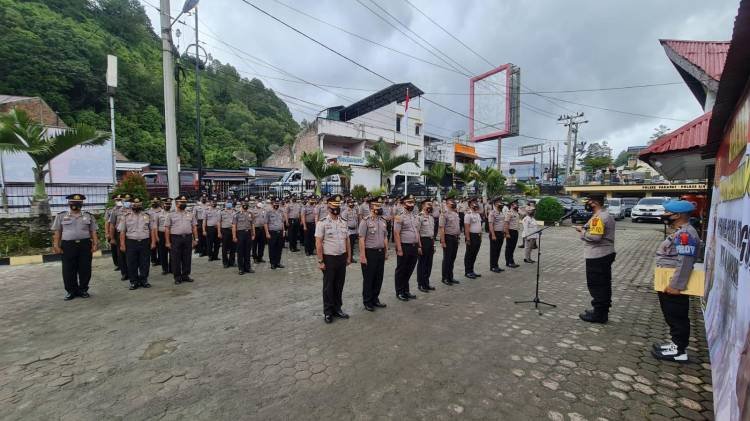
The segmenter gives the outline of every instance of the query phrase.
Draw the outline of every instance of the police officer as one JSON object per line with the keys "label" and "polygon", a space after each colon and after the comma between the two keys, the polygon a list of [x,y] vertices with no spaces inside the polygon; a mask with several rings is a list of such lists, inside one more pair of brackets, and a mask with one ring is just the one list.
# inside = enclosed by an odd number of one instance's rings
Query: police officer
{"label": "police officer", "polygon": [[159,255],[159,259],[162,269],[162,275],[165,275],[171,272],[170,259],[170,252],[166,245],[167,241],[165,234],[166,228],[166,223],[168,215],[171,211],[172,199],[168,197],[165,197],[160,200],[162,204],[162,209],[154,214],[154,224],[157,228],[157,246]]}
{"label": "police officer", "polygon": [[393,241],[393,206],[392,199],[389,200],[386,195],[381,195],[381,199],[383,203],[383,214],[382,216],[386,222],[387,226],[387,237],[389,241]]}
{"label": "police officer", "polygon": [[585,203],[585,208],[592,213],[592,218],[582,227],[577,225],[575,229],[580,233],[580,237],[584,244],[584,256],[586,264],[586,271],[587,285],[592,298],[591,302],[593,309],[585,311],[578,316],[584,321],[594,323],[606,323],[608,319],[609,308],[611,307],[611,287],[612,273],[611,268],[616,256],[614,245],[615,239],[615,219],[603,208],[604,196],[599,194],[592,194]]}
{"label": "police officer", "polygon": [[205,209],[204,213],[203,230],[203,234],[206,239],[206,253],[208,256],[208,261],[213,261],[218,260],[218,255],[222,236],[220,228],[221,212],[216,206],[217,206],[216,200],[212,198],[209,202],[209,207]]}
{"label": "police officer", "polygon": [[370,213],[362,218],[358,228],[358,238],[360,253],[360,260],[363,277],[363,302],[365,310],[373,312],[376,307],[385,308],[386,304],[380,302],[379,295],[382,286],[384,271],[384,265],[388,255],[387,225],[382,216],[383,212],[383,201],[379,198],[371,198],[369,203]]}
{"label": "police officer", "polygon": [[179,284],[183,282],[194,282],[190,277],[191,269],[192,248],[197,247],[198,241],[197,217],[195,211],[187,211],[187,196],[181,195],[175,199],[176,206],[176,210],[168,214],[165,224],[165,229],[166,247],[170,249],[171,270],[173,275],[175,284]]}
{"label": "police officer", "polygon": [[209,207],[207,203],[207,194],[202,194],[200,198],[199,203],[194,207],[194,211],[197,219],[198,243],[196,250],[201,258],[206,255],[206,236],[203,228],[204,224],[205,212]]}
{"label": "police officer", "polygon": [[302,222],[304,237],[304,241],[305,255],[308,256],[315,254],[315,238],[314,238],[316,222],[316,201],[314,196],[310,196],[308,200],[307,204],[302,208],[300,218]]}
{"label": "police officer", "polygon": [[412,212],[415,205],[415,198],[410,194],[403,197],[402,202],[404,213],[394,217],[394,226],[393,231],[395,244],[397,255],[397,263],[395,271],[395,288],[397,298],[402,301],[407,301],[410,299],[417,299],[416,295],[411,294],[409,290],[409,280],[417,264],[418,258],[422,251],[418,229],[418,223],[417,218]]}
{"label": "police officer", "polygon": [[258,200],[255,207],[250,209],[253,216],[253,224],[255,228],[255,237],[252,246],[252,253],[255,264],[266,262],[263,258],[267,239],[264,226],[267,222],[267,212],[262,200]]}
{"label": "police officer", "polygon": [[680,293],[686,288],[701,245],[699,234],[689,222],[690,216],[696,207],[693,203],[683,200],[670,200],[664,204],[665,213],[662,217],[663,222],[672,226],[676,231],[665,239],[659,246],[656,253],[656,266],[664,268],[674,268],[675,271],[666,290],[658,292],[659,301],[665,321],[669,325],[672,343],[654,344],[652,353],[656,359],[683,362],[688,360],[687,349],[690,333],[689,306],[689,296]]}
{"label": "police officer", "polygon": [[62,274],[66,294],[63,300],[68,301],[78,296],[86,299],[90,296],[88,292],[91,275],[92,253],[98,248],[97,223],[93,215],[81,210],[86,197],[81,194],[73,194],[66,197],[70,210],[57,214],[52,224],[53,238],[53,251],[57,254],[62,254]]}
{"label": "police officer", "polygon": [[325,323],[331,323],[334,317],[349,319],[349,315],[342,311],[342,294],[345,282],[346,268],[351,262],[351,248],[348,239],[348,229],[345,222],[340,218],[341,204],[341,195],[328,197],[327,204],[329,215],[317,223],[315,231],[316,252],[320,269],[323,273],[323,291],[324,319]]}
{"label": "police officer", "polygon": [[516,199],[510,203],[509,209],[505,212],[504,221],[504,235],[506,240],[505,257],[507,267],[514,268],[520,267],[514,262],[514,254],[519,235],[518,229],[520,225],[520,220],[518,210],[518,203]]}
{"label": "police officer", "polygon": [[121,233],[119,230],[120,223],[124,216],[130,213],[131,201],[131,194],[124,194],[120,196],[122,203],[122,207],[116,207],[111,215],[110,224],[112,231],[110,235],[110,243],[112,246],[112,252],[118,254],[118,261],[121,274],[121,280],[124,281],[129,279],[129,272],[127,266],[127,259],[123,250],[124,242],[121,244]]}
{"label": "police officer", "polygon": [[220,212],[220,219],[219,223],[221,232],[222,246],[222,262],[224,268],[235,266],[236,243],[233,240],[233,235],[232,226],[236,212],[234,208],[234,203],[231,199],[225,202],[225,207]]}
{"label": "police officer", "polygon": [[286,217],[284,212],[280,208],[279,200],[275,198],[272,201],[272,209],[267,212],[264,227],[266,237],[269,239],[269,260],[271,264],[271,269],[284,268],[281,262],[285,234]]}
{"label": "police officer", "polygon": [[441,282],[447,285],[451,285],[461,283],[454,278],[454,265],[457,254],[460,231],[460,217],[456,211],[457,207],[455,199],[449,198],[446,201],[446,208],[440,218],[439,223],[439,231],[441,246],[443,250],[443,256]]}
{"label": "police officer", "polygon": [[[152,200],[151,204],[151,208],[144,212],[151,218],[154,227],[158,224],[158,215],[163,212],[162,205],[158,197]],[[157,247],[151,250],[150,258],[152,266],[158,266],[160,259],[159,252],[159,248],[157,244]]]}
{"label": "police officer", "polygon": [[325,200],[320,199],[322,198],[316,197],[316,198],[319,202],[315,208],[316,216],[316,221],[320,221],[328,216],[329,212],[329,208],[327,204],[327,199]]}
{"label": "police officer", "polygon": [[417,218],[419,229],[420,243],[422,247],[422,253],[418,259],[417,271],[418,281],[418,289],[422,292],[426,292],[436,289],[430,285],[430,278],[432,270],[434,251],[434,238],[435,220],[433,216],[433,204],[431,200],[425,200],[420,203],[421,211]]}
{"label": "police officer", "polygon": [[465,276],[470,279],[475,279],[482,276],[474,272],[474,266],[481,246],[482,234],[482,220],[479,207],[476,199],[472,199],[468,201],[467,210],[464,215],[463,223],[464,227],[464,233],[466,245],[466,249],[464,258]]}
{"label": "police officer", "polygon": [[488,221],[490,241],[490,271],[497,273],[505,271],[499,267],[499,258],[505,236],[504,229],[504,214],[502,210],[503,206],[502,199],[498,197],[494,199],[492,208],[488,214]]}
{"label": "police officer", "polygon": [[[115,242],[117,241],[111,238],[113,229],[111,221],[113,217],[112,216],[114,212],[118,212],[122,205],[121,194],[112,195],[112,199],[115,205],[106,209],[104,217],[105,221],[104,233],[107,244],[112,244],[113,240]],[[119,271],[118,251],[113,247],[110,254],[115,267],[114,271]]]}
{"label": "police officer", "polygon": [[358,242],[358,230],[360,218],[358,210],[353,199],[349,197],[346,201],[347,207],[341,212],[341,218],[346,221],[349,232],[349,238],[352,257],[352,263],[357,261],[354,257],[354,249]]}
{"label": "police officer", "polygon": [[118,227],[121,238],[121,250],[125,252],[127,257],[130,285],[130,290],[134,290],[139,287],[150,288],[148,280],[149,272],[149,260],[150,250],[156,248],[156,228],[152,223],[151,217],[143,211],[143,204],[140,198],[136,197],[132,199],[132,211],[123,217]]}
{"label": "police officer", "polygon": [[289,246],[290,252],[298,252],[299,250],[298,245],[301,226],[300,221],[302,207],[298,201],[296,194],[291,197],[287,207],[288,235],[289,239]]}
{"label": "police officer", "polygon": [[241,208],[235,214],[232,226],[232,238],[234,243],[237,244],[237,258],[239,273],[241,275],[248,273],[255,273],[250,264],[251,251],[251,247],[255,234],[253,223],[253,216],[249,208],[249,204],[247,199],[242,201]]}

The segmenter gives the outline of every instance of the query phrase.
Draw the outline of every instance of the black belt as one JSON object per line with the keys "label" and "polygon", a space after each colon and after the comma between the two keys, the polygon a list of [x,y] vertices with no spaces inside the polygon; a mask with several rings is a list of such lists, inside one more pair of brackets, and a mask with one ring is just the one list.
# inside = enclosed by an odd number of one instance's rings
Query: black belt
{"label": "black belt", "polygon": [[170,236],[179,237],[183,237],[192,236],[192,234],[170,234]]}
{"label": "black belt", "polygon": [[298,218],[288,218],[289,221],[297,221],[300,219]]}
{"label": "black belt", "polygon": [[383,252],[384,250],[384,248],[366,248],[366,250],[369,250],[379,252]]}
{"label": "black belt", "polygon": [[91,241],[91,239],[89,238],[85,239],[73,240],[63,240],[60,242],[65,243],[80,243],[86,241]]}
{"label": "black belt", "polygon": [[136,241],[140,242],[142,241],[146,241],[150,240],[150,238],[140,239],[136,239],[126,238],[126,241]]}
{"label": "black belt", "polygon": [[405,243],[401,242],[402,246],[418,246],[419,243],[415,242],[416,243]]}
{"label": "black belt", "polygon": [[458,238],[458,235],[449,234],[445,234],[446,237],[457,238]]}

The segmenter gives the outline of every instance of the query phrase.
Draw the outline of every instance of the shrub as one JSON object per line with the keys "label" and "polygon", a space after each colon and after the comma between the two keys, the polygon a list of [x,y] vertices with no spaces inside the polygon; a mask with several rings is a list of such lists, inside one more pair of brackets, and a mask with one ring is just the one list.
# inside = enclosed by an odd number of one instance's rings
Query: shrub
{"label": "shrub", "polygon": [[564,208],[555,197],[545,197],[536,203],[535,219],[547,222],[558,221],[564,214]]}
{"label": "shrub", "polygon": [[[126,174],[113,190],[112,195],[119,194],[129,194],[133,197],[140,197],[143,203],[144,209],[147,209],[150,205],[150,197],[147,190],[145,180],[141,174],[131,172]],[[110,198],[107,206],[112,206],[113,204]]]}
{"label": "shrub", "polygon": [[451,188],[446,195],[446,199],[455,199],[461,196],[461,192],[458,190],[454,188]]}
{"label": "shrub", "polygon": [[384,188],[374,188],[370,190],[369,193],[372,197],[378,197],[382,195],[386,194],[386,192]]}
{"label": "shrub", "polygon": [[353,186],[350,193],[357,201],[360,201],[366,197],[368,193],[366,188],[362,185],[356,185],[354,186]]}

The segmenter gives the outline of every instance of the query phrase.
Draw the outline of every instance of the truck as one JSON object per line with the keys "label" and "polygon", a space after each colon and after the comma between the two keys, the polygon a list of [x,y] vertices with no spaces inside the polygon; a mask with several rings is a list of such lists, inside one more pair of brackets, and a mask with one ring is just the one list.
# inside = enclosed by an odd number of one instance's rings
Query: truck
{"label": "truck", "polygon": [[[303,195],[308,195],[314,193],[315,189],[315,179],[310,176],[306,176],[301,170],[295,169],[284,173],[280,180],[275,182],[271,183],[269,190],[270,194],[279,197],[287,196],[292,194]],[[340,176],[336,175],[332,175],[323,180],[321,187],[321,194],[325,195],[338,193],[342,193],[342,181]]]}

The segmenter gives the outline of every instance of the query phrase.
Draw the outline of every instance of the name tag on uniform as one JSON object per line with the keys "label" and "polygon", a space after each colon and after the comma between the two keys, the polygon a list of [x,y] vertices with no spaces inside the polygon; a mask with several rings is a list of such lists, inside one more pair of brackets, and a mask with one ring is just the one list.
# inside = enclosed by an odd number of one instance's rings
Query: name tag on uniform
{"label": "name tag on uniform", "polygon": [[589,227],[589,233],[593,235],[603,235],[604,233],[604,226],[600,218],[598,217],[594,217],[590,220]]}

